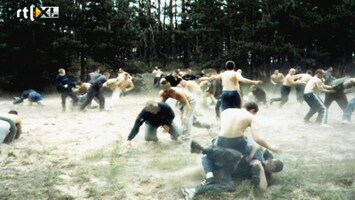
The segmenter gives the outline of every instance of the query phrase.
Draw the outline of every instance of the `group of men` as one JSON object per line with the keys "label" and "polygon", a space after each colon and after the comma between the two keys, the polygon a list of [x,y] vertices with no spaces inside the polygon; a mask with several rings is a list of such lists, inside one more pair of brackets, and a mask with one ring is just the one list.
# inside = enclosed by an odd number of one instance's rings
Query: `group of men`
{"label": "group of men", "polygon": [[[205,171],[205,178],[200,185],[195,188],[187,188],[182,191],[187,199],[192,199],[197,195],[212,191],[235,191],[235,184],[236,178],[251,178],[255,187],[265,190],[267,186],[267,176],[272,172],[282,171],[282,162],[273,158],[270,151],[279,152],[278,148],[268,143],[264,138],[260,132],[254,115],[258,112],[259,108],[257,104],[252,102],[246,103],[243,109],[240,93],[240,82],[255,85],[263,83],[258,80],[251,80],[243,77],[239,71],[235,71],[235,63],[232,61],[227,61],[225,65],[225,71],[219,74],[215,73],[198,79],[198,82],[220,80],[222,88],[219,99],[220,103],[218,109],[220,113],[220,129],[218,137],[214,141],[211,147],[204,148],[193,141],[191,143],[191,152],[203,153],[202,164]],[[162,101],[158,102],[152,100],[148,101],[145,106],[136,119],[133,127],[127,139],[128,145],[131,145],[131,140],[138,134],[140,126],[146,122],[145,140],[150,141],[158,141],[157,130],[159,127],[163,127],[163,132],[170,134],[171,139],[176,140],[181,136],[188,134],[191,130],[191,126],[195,124],[197,120],[194,114],[196,102],[196,96],[201,90],[194,80],[184,80],[177,72],[160,80],[160,90],[159,95]],[[175,114],[172,108],[164,102],[170,98],[175,99],[180,106],[182,126],[178,126],[174,121]],[[249,126],[252,130],[252,139],[245,138],[245,131]],[[224,155],[231,155],[226,157],[216,156],[221,154]],[[264,157],[265,151],[268,156]],[[232,162],[225,162],[229,160]]]}
{"label": "group of men", "polygon": [[[79,101],[79,109],[83,111],[92,101],[94,99],[98,101],[100,110],[110,110],[118,101],[120,96],[123,92],[127,92],[133,89],[134,87],[131,76],[121,68],[120,69],[117,78],[110,78],[111,74],[107,72],[101,75],[99,69],[89,74],[90,78],[89,82],[85,83],[81,82],[76,85],[74,81],[69,78],[66,74],[65,69],[61,68],[58,70],[58,74],[56,78],[56,87],[61,96],[62,111],[65,112],[66,110],[66,100],[68,96],[72,99],[73,107],[77,106]],[[109,88],[112,92],[112,96],[110,101],[105,105],[105,98],[103,92],[103,88]],[[81,94],[78,98],[77,93]]]}
{"label": "group of men", "polygon": [[[160,101],[149,100],[138,115],[127,138],[128,146],[139,132],[140,127],[146,123],[144,140],[158,142],[157,132],[159,127],[162,127],[164,133],[169,133],[172,140],[177,140],[181,137],[191,139],[190,135],[193,125],[209,129],[211,124],[200,122],[195,114],[196,105],[199,98],[205,98],[207,92],[216,99],[215,111],[220,123],[220,128],[217,138],[213,139],[212,144],[208,147],[203,147],[194,141],[190,141],[191,153],[202,153],[202,165],[205,172],[205,177],[201,184],[193,188],[186,188],[181,190],[187,199],[193,199],[197,195],[212,192],[232,192],[236,190],[235,183],[242,178],[249,178],[254,186],[262,190],[267,189],[272,173],[282,171],[283,163],[279,160],[274,158],[271,152],[280,152],[279,148],[267,142],[260,130],[255,116],[259,110],[259,106],[253,102],[242,102],[240,83],[251,84],[251,93],[259,97],[259,101],[266,104],[266,93],[258,87],[263,81],[249,79],[242,76],[241,71],[236,71],[234,61],[226,61],[225,66],[225,71],[218,73],[214,72],[201,76],[193,75],[191,69],[182,77],[177,70],[170,75],[164,77],[162,72],[157,66],[153,72],[155,79],[154,85],[160,89],[159,93]],[[310,109],[304,118],[304,122],[309,122],[312,116],[318,112],[317,120],[322,126],[327,126],[327,108],[335,100],[344,111],[343,123],[350,123],[351,115],[355,108],[355,98],[348,103],[345,93],[355,85],[355,79],[347,77],[338,79],[321,69],[316,70],[312,77],[311,72],[303,73],[297,73],[297,69],[291,68],[285,78],[277,69],[271,77],[271,82],[274,86],[273,91],[280,89],[281,98],[273,98],[270,102],[280,101],[280,108],[286,104],[292,86],[297,87],[297,99],[301,104],[303,100],[309,105]],[[121,68],[117,78],[110,78],[110,73],[100,74],[100,70],[90,73],[90,81],[86,83],[76,83],[67,76],[65,70],[61,67],[56,78],[56,86],[61,95],[62,110],[66,111],[66,98],[71,97],[74,106],[79,106],[79,110],[84,110],[94,98],[99,102],[100,110],[111,109],[118,100],[122,92],[128,92],[134,88],[131,75],[126,72]],[[20,136],[22,129],[22,122],[15,111],[9,111],[11,113],[0,115],[0,144],[4,142],[9,143]],[[181,127],[174,120],[176,115],[173,108],[165,101],[169,99],[175,99],[181,112]],[[109,88],[112,92],[111,100],[106,104],[102,88]],[[320,98],[316,92],[326,92],[325,104]],[[245,132],[247,128],[251,128],[251,138],[246,137]],[[322,82],[327,78],[331,79],[328,86]],[[26,91],[25,97],[36,91]],[[211,85],[205,89],[204,85]]]}
{"label": "group of men", "polygon": [[[271,82],[276,87],[277,84],[281,84],[280,89],[281,97],[277,98],[273,98],[270,100],[270,104],[276,101],[280,101],[280,107],[287,103],[291,88],[291,87],[295,86],[297,100],[300,104],[304,101],[308,104],[310,108],[304,119],[307,124],[314,114],[318,113],[316,121],[325,127],[330,127],[327,123],[328,113],[328,109],[332,102],[335,100],[343,111],[342,122],[344,124],[350,124],[351,116],[354,110],[354,98],[348,103],[346,93],[350,93],[355,84],[355,78],[345,77],[336,79],[332,74],[333,70],[333,67],[329,67],[326,71],[318,68],[314,73],[308,69],[306,73],[302,73],[300,69],[291,68],[284,79],[282,74],[277,69],[271,77]],[[321,92],[325,93],[325,97],[322,101],[318,93]]]}

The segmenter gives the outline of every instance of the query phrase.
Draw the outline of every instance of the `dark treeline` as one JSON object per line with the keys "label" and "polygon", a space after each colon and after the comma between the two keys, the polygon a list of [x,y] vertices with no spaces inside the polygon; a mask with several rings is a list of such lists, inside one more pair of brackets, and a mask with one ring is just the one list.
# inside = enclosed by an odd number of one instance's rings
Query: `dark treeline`
{"label": "dark treeline", "polygon": [[[118,67],[123,67],[131,73],[151,71],[153,64],[168,67],[194,67],[199,69],[203,67],[221,68],[227,59],[232,59],[251,78],[269,74],[273,69],[298,65],[313,69],[333,65],[342,73],[351,71],[354,67],[355,41],[355,0],[335,0],[331,1],[317,0],[152,0],[14,0],[0,0],[0,63],[1,67],[0,88],[7,89],[40,88],[51,83],[60,67],[67,68],[70,74],[85,80],[88,72],[98,65],[107,70],[117,71]],[[17,10],[31,6],[60,6],[60,19],[37,19],[33,21],[16,17]]]}

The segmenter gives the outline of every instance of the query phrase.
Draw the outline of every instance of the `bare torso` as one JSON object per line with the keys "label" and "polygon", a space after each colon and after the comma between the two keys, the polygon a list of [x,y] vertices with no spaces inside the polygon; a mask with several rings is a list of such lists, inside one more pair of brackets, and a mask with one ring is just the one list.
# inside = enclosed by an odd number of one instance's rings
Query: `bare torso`
{"label": "bare torso", "polygon": [[307,74],[299,74],[295,75],[295,78],[302,82],[306,83],[313,77],[311,75]]}
{"label": "bare torso", "polygon": [[171,89],[165,90],[160,91],[160,96],[162,99],[162,101],[165,101],[170,98],[174,99],[180,102],[181,103],[185,103],[190,100],[190,98],[186,91],[182,88],[174,87],[169,88]]}
{"label": "bare torso", "polygon": [[271,79],[274,83],[278,84],[276,83],[282,83],[284,78],[283,74],[279,73],[277,74],[275,74],[271,75]]}
{"label": "bare torso", "polygon": [[220,74],[222,80],[223,90],[224,91],[240,91],[239,80],[238,82],[237,74],[238,73],[233,70],[228,70]]}
{"label": "bare torso", "polygon": [[288,76],[287,74],[284,80],[283,85],[287,86],[291,86],[294,85],[295,80],[294,82],[295,77],[292,75],[288,74]]}
{"label": "bare torso", "polygon": [[118,83],[118,87],[123,91],[124,91],[128,88],[132,88],[133,87],[133,83],[131,79],[126,79],[124,80],[123,80]]}
{"label": "bare torso", "polygon": [[235,108],[231,109],[228,109],[222,112],[221,115],[221,130],[219,134],[219,136],[225,137],[228,138],[234,138],[244,136],[245,130],[249,127],[250,127],[253,120],[254,115],[244,109],[240,109]]}

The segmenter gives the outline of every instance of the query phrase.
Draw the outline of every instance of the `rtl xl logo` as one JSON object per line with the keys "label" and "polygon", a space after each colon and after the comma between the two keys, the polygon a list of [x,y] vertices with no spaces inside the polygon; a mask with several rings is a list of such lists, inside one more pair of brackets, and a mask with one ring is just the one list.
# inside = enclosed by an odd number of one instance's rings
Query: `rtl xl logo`
{"label": "rtl xl logo", "polygon": [[55,6],[47,6],[37,7],[32,5],[28,8],[26,7],[22,9],[18,9],[16,14],[17,18],[22,18],[26,19],[30,18],[31,21],[34,21],[35,19],[42,18],[59,18],[59,7]]}

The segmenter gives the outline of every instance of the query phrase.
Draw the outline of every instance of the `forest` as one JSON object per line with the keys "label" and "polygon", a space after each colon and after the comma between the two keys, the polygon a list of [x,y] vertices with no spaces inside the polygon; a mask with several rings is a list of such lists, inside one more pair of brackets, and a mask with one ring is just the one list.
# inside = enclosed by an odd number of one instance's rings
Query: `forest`
{"label": "forest", "polygon": [[[98,66],[102,69],[115,72],[120,67],[131,73],[150,72],[156,64],[166,70],[177,68],[192,68],[198,70],[204,68],[212,68],[221,69],[226,60],[234,60],[239,68],[250,78],[259,78],[270,74],[275,68],[287,70],[290,66],[300,66],[304,69],[326,68],[333,65],[341,75],[354,73],[355,64],[355,0],[335,0],[331,1],[315,0],[148,0],[0,0],[0,63],[1,67],[0,82],[2,90],[17,90],[30,87],[40,89],[52,83],[58,68],[66,68],[70,75],[85,81],[88,73]],[[59,6],[59,18],[44,18],[40,16],[32,20],[17,15],[19,9],[30,8],[31,5],[40,8],[44,6]]]}

